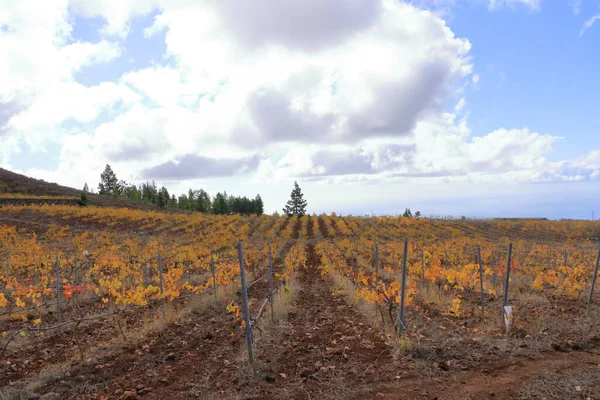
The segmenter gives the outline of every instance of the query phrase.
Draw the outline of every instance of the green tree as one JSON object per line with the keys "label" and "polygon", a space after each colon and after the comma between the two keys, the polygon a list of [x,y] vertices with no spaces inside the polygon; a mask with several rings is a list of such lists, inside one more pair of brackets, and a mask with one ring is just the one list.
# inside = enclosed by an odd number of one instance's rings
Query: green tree
{"label": "green tree", "polygon": [[208,193],[202,189],[194,192],[194,211],[202,212],[205,213],[211,211],[211,201],[210,197]]}
{"label": "green tree", "polygon": [[89,204],[89,200],[87,196],[87,191],[83,190],[81,193],[80,197],[77,201],[80,206],[86,206]]}
{"label": "green tree", "polygon": [[177,203],[179,209],[187,210],[188,208],[188,196],[187,196],[184,194],[183,194],[179,196]]}
{"label": "green tree", "polygon": [[107,164],[104,171],[101,175],[101,180],[98,187],[99,193],[105,195],[110,195],[114,194],[115,190],[118,190],[118,186],[119,182],[117,177],[110,166]]}
{"label": "green tree", "polygon": [[142,201],[149,203],[156,204],[157,202],[158,191],[156,185],[154,181],[150,184],[148,181],[142,185],[141,192]]}
{"label": "green tree", "polygon": [[216,194],[214,199],[212,203],[212,210],[213,214],[227,214],[229,213],[229,209],[228,200],[226,196],[226,193],[222,194],[220,192]]}
{"label": "green tree", "polygon": [[84,185],[83,190],[83,192],[88,193],[89,193],[89,187],[87,183],[87,181]]}
{"label": "green tree", "polygon": [[122,194],[128,199],[136,201],[141,201],[142,199],[142,194],[140,189],[134,184],[129,184],[131,185],[125,185],[122,191]]}
{"label": "green tree", "polygon": [[411,210],[408,208],[406,208],[404,213],[403,216],[404,217],[408,218],[412,218],[413,216]]}
{"label": "green tree", "polygon": [[156,205],[160,208],[164,208],[168,206],[170,201],[171,197],[167,189],[164,186],[158,191],[157,196]]}
{"label": "green tree", "polygon": [[262,215],[264,212],[264,204],[262,199],[260,195],[258,193],[254,200],[254,208],[253,212],[257,214],[258,215]]}
{"label": "green tree", "polygon": [[292,215],[298,215],[300,216],[305,215],[306,211],[307,201],[303,199],[303,194],[297,182],[294,182],[294,188],[291,193],[291,197],[284,208],[283,207],[283,212],[289,216]]}

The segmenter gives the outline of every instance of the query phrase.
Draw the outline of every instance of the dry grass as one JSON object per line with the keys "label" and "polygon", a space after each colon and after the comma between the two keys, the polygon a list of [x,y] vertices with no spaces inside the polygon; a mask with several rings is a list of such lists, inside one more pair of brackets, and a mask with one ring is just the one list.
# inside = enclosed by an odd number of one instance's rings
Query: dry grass
{"label": "dry grass", "polygon": [[546,296],[540,293],[529,290],[531,291],[527,291],[519,292],[515,297],[518,301],[530,304],[537,307],[547,307],[551,306],[551,303]]}
{"label": "dry grass", "polygon": [[274,296],[274,320],[276,321],[284,318],[288,315],[290,310],[292,307],[293,300],[297,297],[300,284],[295,274],[293,274],[288,281],[287,285],[287,289],[283,289],[277,292]]}
{"label": "dry grass", "polygon": [[453,294],[449,291],[439,289],[436,285],[426,284],[425,286],[419,288],[418,297],[424,304],[431,304],[435,305],[437,309],[444,311],[448,310],[452,307],[452,303],[454,299]]}
{"label": "dry grass", "polygon": [[518,398],[524,400],[539,400],[590,399],[600,399],[600,367],[596,366],[585,370],[575,371],[571,370],[547,372],[539,374],[538,376],[522,385],[518,391]]}
{"label": "dry grass", "polygon": [[[294,301],[298,295],[300,285],[295,274],[293,274],[288,281],[286,288],[283,288],[275,293],[273,301],[274,305],[272,314],[268,303],[260,319],[255,322],[254,338],[256,346],[260,347],[262,342],[268,346],[278,342],[281,337],[281,331],[286,329],[286,318],[293,306]],[[247,357],[247,350],[243,350],[246,352],[245,356]]]}
{"label": "dry grass", "polygon": [[350,303],[355,305],[356,308],[372,325],[380,327],[382,324],[380,313],[375,304],[368,303],[357,297],[353,283],[349,279],[337,274],[330,274],[334,282],[335,292],[334,290],[333,295],[344,295]]}

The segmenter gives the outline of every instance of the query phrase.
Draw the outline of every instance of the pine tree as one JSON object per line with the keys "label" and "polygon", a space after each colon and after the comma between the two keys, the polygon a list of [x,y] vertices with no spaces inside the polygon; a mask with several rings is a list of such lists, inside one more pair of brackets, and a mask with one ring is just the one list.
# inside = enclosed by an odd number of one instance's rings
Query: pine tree
{"label": "pine tree", "polygon": [[88,193],[89,193],[89,187],[87,183],[87,181],[84,185],[83,190],[83,192]]}
{"label": "pine tree", "polygon": [[77,200],[78,204],[81,206],[86,206],[89,204],[89,200],[87,196],[87,192],[85,190],[81,192],[80,199]]}
{"label": "pine tree", "polygon": [[294,188],[291,193],[291,197],[287,204],[283,209],[283,212],[289,216],[292,215],[298,215],[300,216],[305,215],[306,211],[307,202],[304,198],[300,188],[297,182],[294,182]]}
{"label": "pine tree", "polygon": [[264,204],[262,199],[260,195],[258,193],[254,200],[254,212],[258,215],[262,215],[264,212]]}
{"label": "pine tree", "polygon": [[107,164],[104,171],[101,175],[101,180],[98,187],[99,194],[107,194],[112,195],[118,188],[118,179],[116,175],[113,171],[111,167]]}

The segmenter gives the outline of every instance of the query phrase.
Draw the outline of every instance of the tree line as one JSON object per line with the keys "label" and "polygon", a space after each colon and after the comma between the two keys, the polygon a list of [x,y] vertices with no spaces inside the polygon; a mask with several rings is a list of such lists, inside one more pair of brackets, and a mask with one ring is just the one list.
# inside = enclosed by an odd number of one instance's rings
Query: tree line
{"label": "tree line", "polygon": [[[198,212],[218,214],[229,214],[233,213],[244,215],[255,214],[260,215],[264,213],[264,205],[261,197],[258,193],[255,198],[251,199],[247,197],[228,195],[226,191],[217,193],[213,198],[203,189],[197,190],[189,189],[188,193],[179,195],[171,194],[165,186],[158,188],[154,181],[144,183],[138,186],[118,179],[111,167],[107,164],[98,184],[98,193],[102,195],[110,195],[117,198],[122,197],[135,201],[153,204],[161,208],[172,208]],[[90,192],[86,182],[84,189],[84,193]]]}

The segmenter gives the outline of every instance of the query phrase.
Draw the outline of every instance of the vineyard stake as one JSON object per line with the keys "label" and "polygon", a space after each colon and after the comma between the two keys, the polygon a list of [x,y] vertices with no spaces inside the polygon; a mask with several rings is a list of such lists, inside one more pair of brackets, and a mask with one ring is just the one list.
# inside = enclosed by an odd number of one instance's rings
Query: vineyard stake
{"label": "vineyard stake", "polygon": [[249,310],[245,271],[244,262],[243,249],[243,245],[240,240],[238,243],[238,250],[240,269],[240,273],[242,289],[242,294],[243,302],[246,333],[248,349],[248,353],[249,359],[251,364],[253,364],[253,350],[252,348],[253,338]]}
{"label": "vineyard stake", "polygon": [[408,240],[404,240],[404,248],[402,270],[402,277],[400,299],[400,305],[398,313],[398,334],[400,337],[405,329],[405,296],[406,288],[407,266],[408,244]]}
{"label": "vineyard stake", "polygon": [[74,282],[77,287],[79,284],[79,271],[77,261],[77,255],[75,255],[74,260]]}
{"label": "vineyard stake", "polygon": [[189,280],[188,278],[190,266],[189,255],[189,250],[186,249],[186,252],[184,273],[182,276],[183,281],[188,280]]}
{"label": "vineyard stake", "polygon": [[[88,271],[88,258],[85,251],[84,250],[83,257],[82,267],[84,275],[82,282],[82,284],[86,285],[85,284],[86,280],[86,275]],[[90,278],[89,275],[88,278]]]}
{"label": "vineyard stake", "polygon": [[590,291],[589,295],[586,309],[586,313],[588,313],[590,308],[594,293],[595,284],[597,277],[600,260],[600,248],[599,248],[595,266],[591,284]]}
{"label": "vineyard stake", "polygon": [[210,265],[213,281],[213,289],[214,295],[216,298],[217,293],[216,280],[216,270],[214,261],[214,257],[212,252],[211,250],[210,259]]}
{"label": "vineyard stake", "polygon": [[496,270],[496,260],[494,256],[494,250],[492,250],[491,260],[492,264],[492,274],[493,272],[492,279],[492,286],[495,291],[496,288],[497,273]]}
{"label": "vineyard stake", "polygon": [[162,259],[160,253],[158,256],[158,261],[159,279],[160,289],[162,300],[161,305],[163,317],[164,319],[166,316],[164,290],[163,272]]}
{"label": "vineyard stake", "polygon": [[269,299],[270,305],[272,322],[274,319],[274,308],[273,287],[273,271],[272,254],[271,247],[269,244]]}
{"label": "vineyard stake", "polygon": [[424,249],[422,249],[422,253],[421,268],[421,275],[422,291],[425,287],[425,264]]}
{"label": "vineyard stake", "polygon": [[375,245],[375,259],[374,261],[376,280],[377,281],[379,266],[379,247],[377,242]]}
{"label": "vineyard stake", "polygon": [[509,283],[511,266],[512,258],[512,243],[509,244],[508,257],[507,268],[506,272],[504,289],[503,306],[507,306],[508,304]]}
{"label": "vineyard stake", "polygon": [[56,304],[57,322],[61,324],[61,315],[60,294],[61,290],[60,289],[61,284],[60,275],[60,266],[58,256],[56,258],[55,268],[56,280]]}
{"label": "vineyard stake", "polygon": [[508,255],[507,268],[506,272],[504,289],[503,310],[503,315],[506,327],[507,333],[510,328],[511,316],[512,310],[508,303],[509,286],[510,274],[512,259],[512,243],[509,244]]}
{"label": "vineyard stake", "polygon": [[[352,270],[354,275],[356,276],[357,272],[357,266],[355,260],[354,250],[352,248],[351,252],[352,264]],[[357,287],[357,283],[353,278],[352,282],[355,289]]]}
{"label": "vineyard stake", "polygon": [[482,311],[482,315],[484,315],[484,300],[485,302],[484,295],[485,297],[484,290],[483,278],[484,279],[482,264],[481,252],[481,248],[479,244],[477,247],[478,253],[479,270],[480,286],[481,306]]}
{"label": "vineyard stake", "polygon": [[148,273],[147,260],[145,259],[143,263],[143,280],[144,288],[147,288],[148,286]]}
{"label": "vineyard stake", "polygon": [[[6,273],[8,274],[10,271],[10,250],[7,250],[6,261]],[[5,285],[3,286],[6,286],[6,282]]]}

